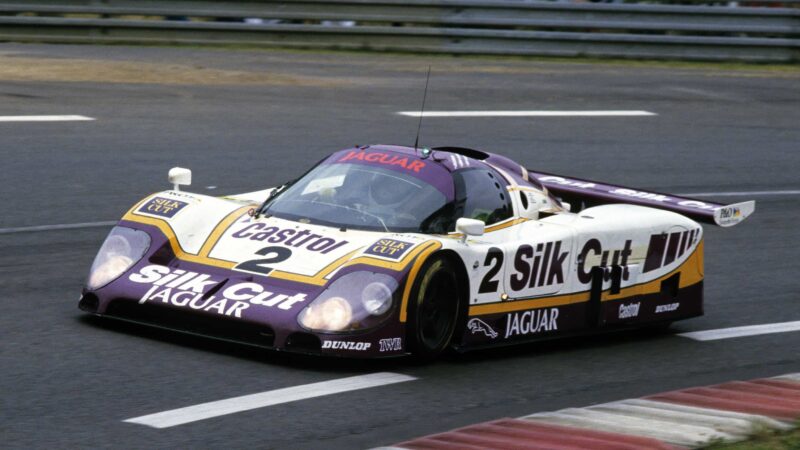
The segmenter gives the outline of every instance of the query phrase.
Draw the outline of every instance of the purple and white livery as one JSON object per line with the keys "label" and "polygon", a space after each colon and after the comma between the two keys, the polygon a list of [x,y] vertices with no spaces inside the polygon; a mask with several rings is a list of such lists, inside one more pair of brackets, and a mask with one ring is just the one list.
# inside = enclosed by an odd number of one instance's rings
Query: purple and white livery
{"label": "purple and white livery", "polygon": [[105,240],[93,264],[79,306],[89,313],[284,351],[354,357],[398,356],[413,353],[424,358],[434,356],[449,347],[462,350],[629,327],[664,324],[702,314],[703,260],[703,230],[696,221],[723,226],[737,225],[754,211],[754,202],[724,205],[531,171],[504,157],[475,150],[451,147],[427,149],[377,145],[352,148],[333,153],[303,176],[278,188],[221,198],[179,191],[178,186],[191,183],[191,172],[177,167],[169,172],[176,189],[150,195],[131,208]]}

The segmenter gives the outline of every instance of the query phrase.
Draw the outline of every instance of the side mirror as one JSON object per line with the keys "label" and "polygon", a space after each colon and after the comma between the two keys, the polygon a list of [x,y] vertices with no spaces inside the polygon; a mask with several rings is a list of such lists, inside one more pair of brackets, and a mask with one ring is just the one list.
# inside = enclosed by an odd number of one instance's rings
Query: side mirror
{"label": "side mirror", "polygon": [[456,223],[456,232],[463,234],[461,241],[462,243],[466,241],[467,236],[483,236],[485,229],[485,223],[480,220],[465,218],[459,218]]}
{"label": "side mirror", "polygon": [[174,184],[174,191],[179,191],[179,185],[191,185],[191,177],[192,173],[190,169],[183,168],[179,167],[174,167],[168,171],[168,179],[169,183]]}

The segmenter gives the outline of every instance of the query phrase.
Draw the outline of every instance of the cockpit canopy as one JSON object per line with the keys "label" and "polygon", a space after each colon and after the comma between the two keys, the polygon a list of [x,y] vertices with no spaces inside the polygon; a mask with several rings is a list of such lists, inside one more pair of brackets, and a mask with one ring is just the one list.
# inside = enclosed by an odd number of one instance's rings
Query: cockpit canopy
{"label": "cockpit canopy", "polygon": [[431,234],[444,234],[454,231],[456,219],[463,217],[481,220],[488,225],[510,218],[514,215],[511,194],[507,188],[509,183],[502,174],[487,164],[476,160],[456,167],[447,166],[448,158],[436,158],[436,152],[429,158],[419,157],[411,148],[377,147],[357,148],[334,153],[302,177],[286,186],[264,204],[261,213],[295,221],[345,228],[390,232],[415,232]]}
{"label": "cockpit canopy", "polygon": [[346,228],[380,231],[403,232],[419,232],[423,222],[445,206],[448,202],[446,195],[435,187],[418,178],[382,167],[345,163],[322,163],[288,187],[265,206],[264,213],[295,221]]}

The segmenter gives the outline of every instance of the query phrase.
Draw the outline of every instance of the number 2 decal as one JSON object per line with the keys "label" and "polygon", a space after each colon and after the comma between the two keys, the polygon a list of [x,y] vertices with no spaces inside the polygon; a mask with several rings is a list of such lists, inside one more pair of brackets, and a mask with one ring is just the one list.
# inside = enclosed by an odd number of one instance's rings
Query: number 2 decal
{"label": "number 2 decal", "polygon": [[255,252],[258,255],[267,257],[265,258],[245,261],[234,267],[234,270],[249,272],[263,275],[267,275],[274,269],[263,266],[266,264],[273,264],[282,262],[286,260],[292,255],[292,251],[289,248],[274,246],[269,247],[265,247]]}
{"label": "number 2 decal", "polygon": [[489,249],[484,262],[484,267],[491,266],[484,277],[479,287],[479,293],[498,292],[499,281],[494,279],[502,266],[504,258],[504,255],[501,249],[494,247]]}

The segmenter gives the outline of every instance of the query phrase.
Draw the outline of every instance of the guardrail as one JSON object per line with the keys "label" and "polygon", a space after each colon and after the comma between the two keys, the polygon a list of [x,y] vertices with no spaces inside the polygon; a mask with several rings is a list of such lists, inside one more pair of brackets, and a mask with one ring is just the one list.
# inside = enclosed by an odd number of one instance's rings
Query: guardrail
{"label": "guardrail", "polygon": [[540,55],[771,62],[800,61],[800,0],[755,0],[730,6],[730,2],[711,1],[704,4],[644,3],[583,3],[530,0],[317,0],[274,1],[268,0],[236,1],[168,0],[30,0],[23,3],[0,2],[0,40],[48,42],[228,44],[312,48],[358,49],[466,54]]}

